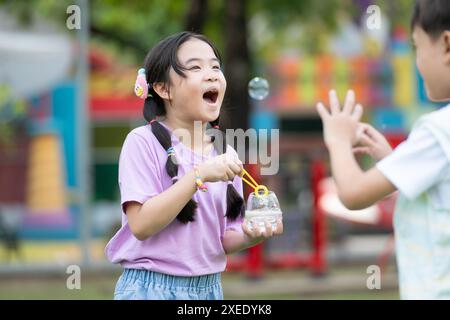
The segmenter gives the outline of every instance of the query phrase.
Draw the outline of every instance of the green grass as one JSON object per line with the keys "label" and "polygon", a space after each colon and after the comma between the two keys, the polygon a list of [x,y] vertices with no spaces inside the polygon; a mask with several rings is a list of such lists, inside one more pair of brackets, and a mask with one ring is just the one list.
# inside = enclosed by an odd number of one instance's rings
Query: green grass
{"label": "green grass", "polygon": [[[22,278],[0,278],[0,300],[10,300],[8,299],[23,300],[33,299],[40,300],[111,300],[113,297],[114,287],[119,275],[117,274],[111,274],[103,276],[92,276],[81,279],[81,289],[68,290],[66,286],[66,278],[62,277],[38,277],[38,276]],[[244,299],[255,300],[309,300],[313,299],[322,300],[374,300],[381,299],[386,300],[399,299],[397,290],[367,290],[363,292],[347,292],[327,294],[314,294],[310,295],[298,294],[284,294],[276,295],[268,293],[262,293],[248,296]],[[224,295],[226,300],[242,300],[242,297],[235,297],[229,294],[225,290]],[[225,278],[224,281],[233,281]]]}
{"label": "green grass", "polygon": [[9,299],[22,300],[34,299],[41,300],[112,300],[115,284],[117,277],[110,277],[82,280],[80,289],[67,289],[65,278],[36,278],[30,279],[16,279],[0,280],[0,299],[5,300]]}
{"label": "green grass", "polygon": [[[56,300],[61,299],[70,300],[74,299],[89,300],[109,300],[113,298],[114,288],[120,273],[110,272],[105,273],[89,274],[81,273],[81,289],[66,289],[66,274],[62,273],[52,276],[40,274],[21,276],[16,275],[12,276],[0,275],[0,300],[13,299],[24,300],[31,299]],[[250,283],[243,273],[230,273],[223,274],[224,292],[225,299],[236,300],[248,299],[269,300],[283,299],[288,300],[318,299],[331,300],[350,300],[361,299],[365,300],[384,299],[399,299],[398,292],[395,288],[379,290],[365,290],[361,287],[355,291],[343,291],[336,292],[337,288],[332,291],[310,294],[306,294],[305,288],[300,284],[292,290],[281,290],[281,294],[273,294],[270,286],[264,285],[262,289],[258,288],[243,296],[240,288],[246,288]],[[21,258],[14,257],[13,261],[8,260],[6,250],[0,247],[0,264],[11,263],[17,263],[25,265],[33,265],[33,263],[53,263],[62,265],[75,264],[82,258],[78,243],[70,242],[34,241],[24,241],[21,245]],[[299,270],[279,271],[268,271],[262,280],[283,281],[287,283],[292,279],[309,279],[310,275],[306,269]],[[341,265],[337,266],[330,266],[330,277],[350,275],[361,276],[366,274],[366,265]],[[91,253],[94,261],[104,261],[104,251],[105,240],[91,241]],[[227,291],[227,284],[233,284],[234,289]],[[391,266],[391,273],[395,273]],[[328,281],[325,277],[322,281]],[[236,289],[235,284],[239,284]]]}

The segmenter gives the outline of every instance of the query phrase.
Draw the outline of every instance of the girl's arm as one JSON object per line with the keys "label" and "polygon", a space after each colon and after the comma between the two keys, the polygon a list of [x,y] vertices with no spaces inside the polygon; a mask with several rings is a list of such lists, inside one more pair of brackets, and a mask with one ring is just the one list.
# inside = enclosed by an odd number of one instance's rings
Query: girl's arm
{"label": "girl's arm", "polygon": [[264,237],[255,238],[253,239],[249,238],[246,234],[242,233],[232,230],[227,230],[224,235],[222,242],[223,247],[226,254],[231,254],[240,251],[258,244],[264,241]]}
{"label": "girl's arm", "polygon": [[[142,241],[159,232],[175,219],[178,214],[184,207],[192,197],[197,190],[195,181],[196,175],[194,171],[191,171],[166,190],[156,196],[149,199],[142,204],[135,202],[126,203],[125,212],[126,212],[130,229],[136,238]],[[241,170],[240,163],[224,154],[205,162],[199,166],[198,170],[204,182],[228,181],[233,179],[235,175],[239,174]]]}
{"label": "girl's arm", "polygon": [[144,240],[160,231],[176,218],[178,214],[192,197],[197,190],[195,182],[195,173],[191,171],[162,193],[154,197],[149,199],[142,204],[135,202],[127,202],[125,209],[130,229],[134,235],[139,240]]}

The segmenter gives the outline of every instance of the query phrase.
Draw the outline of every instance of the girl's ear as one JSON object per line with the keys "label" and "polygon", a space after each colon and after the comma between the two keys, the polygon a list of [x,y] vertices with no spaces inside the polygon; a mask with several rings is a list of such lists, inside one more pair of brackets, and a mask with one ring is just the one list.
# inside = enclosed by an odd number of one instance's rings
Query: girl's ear
{"label": "girl's ear", "polygon": [[443,35],[444,48],[445,52],[444,53],[444,61],[449,67],[450,65],[450,30],[446,30],[448,31],[444,31],[442,37]]}
{"label": "girl's ear", "polygon": [[170,99],[169,95],[169,91],[167,85],[162,82],[157,82],[159,83],[154,83],[152,86],[154,90],[161,98],[165,100],[169,100]]}

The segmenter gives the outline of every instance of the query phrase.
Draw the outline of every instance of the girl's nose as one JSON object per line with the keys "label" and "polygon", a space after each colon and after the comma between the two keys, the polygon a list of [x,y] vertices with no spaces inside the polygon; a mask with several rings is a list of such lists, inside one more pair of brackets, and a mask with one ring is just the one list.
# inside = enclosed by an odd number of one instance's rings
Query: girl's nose
{"label": "girl's nose", "polygon": [[218,79],[217,75],[213,73],[208,73],[206,76],[206,80],[209,81],[217,81]]}

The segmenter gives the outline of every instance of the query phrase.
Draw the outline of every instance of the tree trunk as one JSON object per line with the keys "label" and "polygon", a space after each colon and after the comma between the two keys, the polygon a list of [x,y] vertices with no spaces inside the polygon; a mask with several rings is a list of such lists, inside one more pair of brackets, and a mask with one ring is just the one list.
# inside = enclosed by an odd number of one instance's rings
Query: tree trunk
{"label": "tree trunk", "polygon": [[206,19],[208,11],[208,0],[191,0],[186,17],[185,24],[185,30],[194,32],[198,33],[202,33]]}
{"label": "tree trunk", "polygon": [[247,42],[247,33],[246,0],[227,0],[225,3],[226,38],[225,59],[225,70],[227,82],[227,92],[224,106],[226,110],[226,116],[222,126],[226,128],[241,128],[246,130],[248,127],[250,107],[247,89],[249,79],[250,67],[250,57]]}

